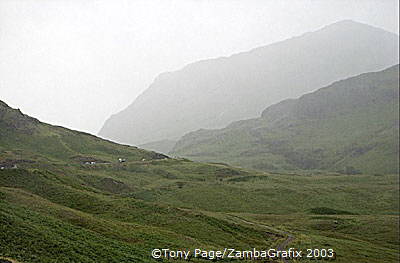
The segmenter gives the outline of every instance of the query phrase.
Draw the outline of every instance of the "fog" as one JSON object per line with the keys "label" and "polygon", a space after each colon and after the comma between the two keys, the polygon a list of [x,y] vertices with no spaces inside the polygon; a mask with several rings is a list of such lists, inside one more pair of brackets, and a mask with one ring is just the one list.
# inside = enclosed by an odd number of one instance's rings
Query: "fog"
{"label": "fog", "polygon": [[115,0],[101,1],[77,0],[0,0],[0,99],[12,106],[43,121],[96,134],[108,117],[129,105],[152,81],[159,73],[176,70],[188,63],[203,59],[228,55],[247,50],[315,30],[339,20],[350,19],[382,28],[389,31],[398,33],[398,1],[367,0],[349,1],[276,1],[196,0],[166,1],[147,0],[143,1]]}

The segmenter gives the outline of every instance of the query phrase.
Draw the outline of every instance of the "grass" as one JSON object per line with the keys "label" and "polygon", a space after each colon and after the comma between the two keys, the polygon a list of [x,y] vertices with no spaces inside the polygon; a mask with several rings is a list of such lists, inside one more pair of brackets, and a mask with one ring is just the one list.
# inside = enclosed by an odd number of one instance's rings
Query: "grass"
{"label": "grass", "polygon": [[[241,214],[241,216],[252,221],[292,233],[296,237],[291,246],[305,251],[308,248],[333,248],[337,254],[336,262],[398,262],[399,254],[398,256],[399,245],[398,241],[399,231],[399,215],[393,215],[317,215],[319,216],[294,214],[285,216],[278,215]],[[312,259],[308,262],[314,262]]]}
{"label": "grass", "polygon": [[[94,169],[83,166],[48,166],[46,171],[29,168],[10,170],[0,172],[2,218],[4,230],[1,243],[10,244],[0,255],[26,262],[53,262],[47,257],[58,255],[60,263],[65,254],[81,262],[92,262],[88,258],[103,262],[113,262],[112,258],[122,262],[133,260],[125,253],[135,256],[139,262],[152,261],[146,257],[154,247],[191,248],[197,247],[214,249],[228,247],[247,249],[251,247],[274,247],[284,240],[265,234],[265,229],[230,219],[230,214],[271,227],[278,233],[282,230],[292,233],[297,238],[291,246],[300,248],[317,247],[328,244],[338,250],[338,261],[364,262],[361,254],[372,258],[370,262],[393,262],[395,248],[399,245],[396,224],[398,217],[398,175],[303,175],[269,174],[238,170],[220,165],[208,165],[171,159],[145,164],[132,162],[122,166],[115,164],[98,167]],[[113,192],[96,183],[103,178],[111,178],[128,186],[129,191]],[[73,241],[58,240],[59,235],[75,241],[85,235],[86,241],[76,246]],[[29,241],[26,234],[35,232],[47,234],[37,236],[38,242]],[[65,251],[54,245],[61,243],[77,252]],[[21,250],[9,239],[29,249]],[[101,244],[107,244],[108,250],[104,250]],[[381,257],[376,256],[384,251],[388,252]],[[109,246],[109,242],[116,242],[114,246]],[[103,257],[103,261],[92,253]],[[80,259],[81,254],[89,256]],[[97,253],[97,248],[105,253]],[[93,242],[97,242],[99,246],[94,246]]]}
{"label": "grass", "polygon": [[[289,246],[303,249],[309,247],[333,247],[337,253],[337,262],[395,262],[399,244],[398,230],[399,208],[399,178],[397,174],[355,175],[321,172],[268,173],[231,167],[222,163],[204,164],[181,159],[170,159],[155,153],[113,143],[86,134],[44,124],[0,104],[0,162],[17,162],[18,168],[0,170],[0,258],[8,258],[22,263],[41,262],[155,262],[149,255],[153,248],[188,249],[218,249],[231,248],[242,249],[278,247],[287,237],[282,231],[291,233],[296,238]],[[105,164],[86,165],[76,155],[109,162]],[[117,163],[120,157],[128,159],[126,163]]]}

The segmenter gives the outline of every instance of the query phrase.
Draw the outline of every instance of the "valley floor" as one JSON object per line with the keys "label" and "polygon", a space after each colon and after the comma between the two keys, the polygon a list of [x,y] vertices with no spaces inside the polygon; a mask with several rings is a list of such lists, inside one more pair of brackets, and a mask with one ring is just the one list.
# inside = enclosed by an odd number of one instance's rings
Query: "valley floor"
{"label": "valley floor", "polygon": [[[182,160],[167,159],[119,164],[102,164],[93,166],[61,163],[24,163],[19,168],[0,171],[0,256],[24,262],[153,262],[150,252],[155,248],[188,249],[199,248],[207,250],[234,248],[239,250],[275,248],[295,248],[299,250],[333,248],[336,254],[336,262],[397,262],[399,244],[398,175],[356,175],[320,174],[313,175],[271,174],[234,168],[218,164],[203,164]],[[302,258],[301,262],[316,261]]]}

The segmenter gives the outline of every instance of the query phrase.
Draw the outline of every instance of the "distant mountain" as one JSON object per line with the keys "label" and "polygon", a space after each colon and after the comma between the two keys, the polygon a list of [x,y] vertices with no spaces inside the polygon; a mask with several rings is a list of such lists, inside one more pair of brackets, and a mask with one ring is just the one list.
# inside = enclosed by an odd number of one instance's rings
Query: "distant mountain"
{"label": "distant mountain", "polygon": [[399,66],[397,65],[380,72],[364,74],[334,83],[327,87],[302,96],[298,99],[289,99],[268,107],[259,118],[235,122],[223,129],[217,130],[201,130],[187,134],[176,144],[172,154],[190,158],[196,160],[225,162],[236,165],[264,170],[323,169],[348,173],[399,173]]}
{"label": "distant mountain", "polygon": [[212,129],[224,127],[233,121],[257,117],[268,106],[288,98],[295,98],[316,88],[328,85],[334,81],[366,72],[381,70],[397,63],[399,43],[397,35],[368,25],[346,20],[325,27],[317,31],[304,34],[300,36],[245,52],[226,57],[202,61],[191,64],[176,72],[164,73],[157,77],[151,86],[126,109],[108,119],[99,133],[100,136],[119,142],[135,145],[140,145],[165,140],[176,140],[186,133],[202,128]]}

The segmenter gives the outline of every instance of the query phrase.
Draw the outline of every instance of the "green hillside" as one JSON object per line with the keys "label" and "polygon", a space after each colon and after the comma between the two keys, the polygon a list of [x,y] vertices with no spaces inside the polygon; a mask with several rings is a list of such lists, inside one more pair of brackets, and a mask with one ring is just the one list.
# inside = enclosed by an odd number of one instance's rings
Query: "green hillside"
{"label": "green hillside", "polygon": [[[50,262],[156,262],[150,257],[153,248],[188,249],[218,249],[231,248],[247,250],[254,248],[277,248],[289,241],[288,245],[301,249],[312,247],[336,249],[337,262],[371,262],[396,262],[399,242],[398,224],[399,198],[398,175],[342,175],[334,173],[326,174],[271,174],[230,167],[224,164],[202,164],[183,159],[174,159],[157,153],[117,144],[83,133],[42,123],[0,102],[0,259],[6,262]],[[208,260],[193,259],[192,261],[208,262]],[[119,162],[118,158],[124,158],[126,162]],[[302,260],[307,263],[315,260]]]}
{"label": "green hillside", "polygon": [[218,161],[249,168],[267,171],[302,170],[327,170],[350,174],[361,173],[399,173],[399,149],[398,145],[399,123],[399,66],[397,65],[380,72],[368,73],[333,83],[332,85],[302,96],[298,99],[286,100],[267,108],[259,118],[235,122],[223,129],[217,130],[201,130],[185,135],[176,145],[172,154],[200,161]]}

